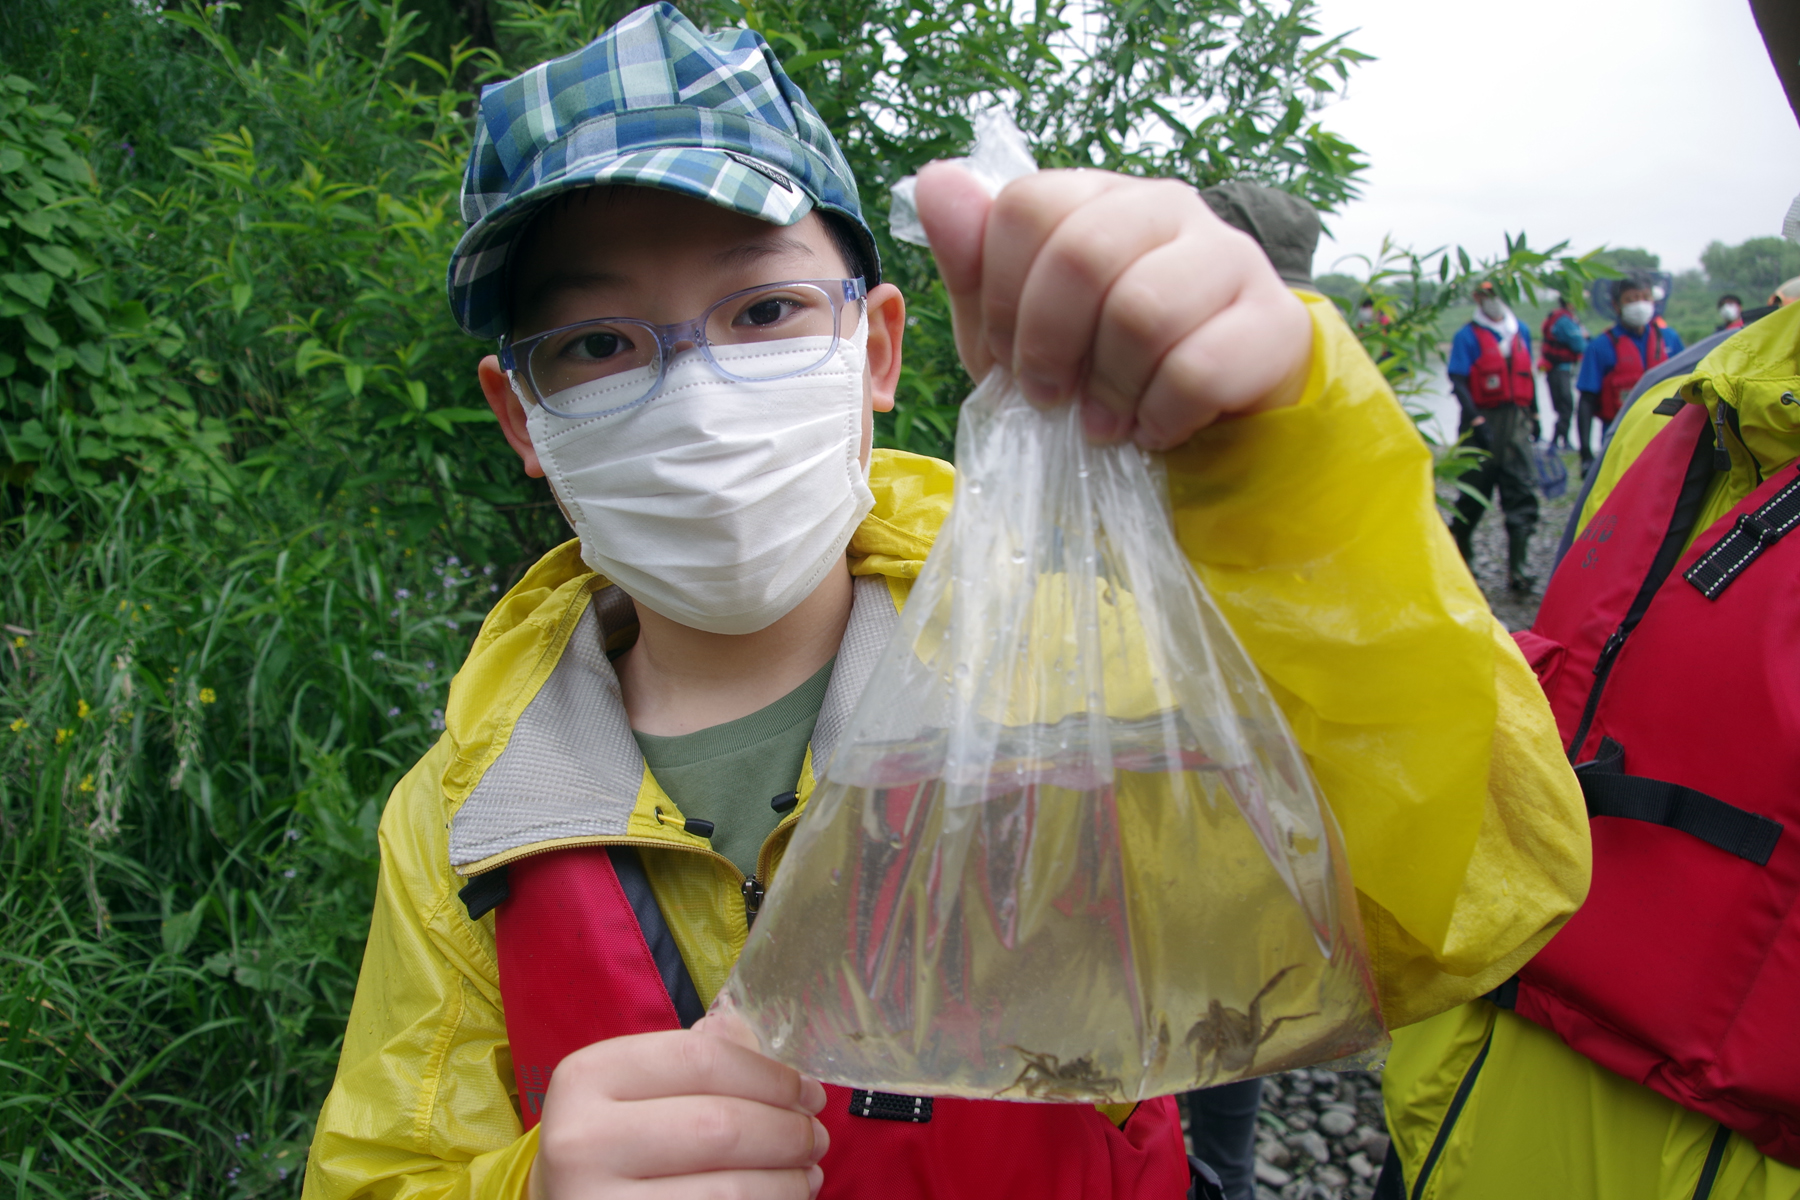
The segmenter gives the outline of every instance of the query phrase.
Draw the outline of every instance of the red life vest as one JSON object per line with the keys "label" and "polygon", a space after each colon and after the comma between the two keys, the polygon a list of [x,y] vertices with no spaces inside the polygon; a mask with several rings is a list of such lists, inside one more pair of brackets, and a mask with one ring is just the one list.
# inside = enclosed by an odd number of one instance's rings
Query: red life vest
{"label": "red life vest", "polygon": [[1569,348],[1552,337],[1551,332],[1562,318],[1575,319],[1573,312],[1565,307],[1559,307],[1546,317],[1540,327],[1540,342],[1544,359],[1554,364],[1571,364],[1578,363],[1582,356],[1581,352]]}
{"label": "red life vest", "polygon": [[[825,1200],[881,1196],[895,1200],[968,1200],[1021,1197],[1037,1200],[1179,1200],[1189,1194],[1190,1170],[1173,1096],[1139,1103],[1121,1129],[1091,1105],[903,1097],[827,1085],[828,1106],[818,1115],[832,1141],[823,1162]],[[504,1012],[525,1127],[536,1126],[552,1071],[565,1055],[601,1039],[691,1025],[703,1010],[634,850],[591,847],[548,852],[513,863],[485,901],[464,889],[472,915],[496,906],[496,945]]]}
{"label": "red life vest", "polygon": [[1660,319],[1655,319],[1647,327],[1645,352],[1640,353],[1635,340],[1615,326],[1607,332],[1615,357],[1615,365],[1603,378],[1599,404],[1599,414],[1603,423],[1610,424],[1619,411],[1623,399],[1649,369],[1667,360],[1668,356],[1660,331]]}
{"label": "red life vest", "polygon": [[1509,356],[1501,356],[1499,338],[1490,330],[1471,321],[1470,326],[1477,340],[1480,351],[1469,372],[1470,390],[1476,408],[1496,408],[1512,402],[1528,409],[1535,403],[1536,385],[1525,337],[1517,335],[1513,338]]}
{"label": "red life vest", "polygon": [[1597,1063],[1740,1132],[1778,1161],[1800,1166],[1800,586],[1800,508],[1800,477],[1792,466],[1778,472],[1683,550],[1715,468],[1713,429],[1703,408],[1687,404],[1631,465],[1565,557],[1547,588],[1534,630],[1517,635],[1549,698],[1592,816],[1593,876],[1587,902],[1518,976],[1515,1009]]}

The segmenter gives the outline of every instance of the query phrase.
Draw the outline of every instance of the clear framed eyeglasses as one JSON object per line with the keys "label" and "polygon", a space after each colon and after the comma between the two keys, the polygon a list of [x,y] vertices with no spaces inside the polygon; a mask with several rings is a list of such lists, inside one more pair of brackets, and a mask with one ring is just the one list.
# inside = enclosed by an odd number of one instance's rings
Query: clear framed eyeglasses
{"label": "clear framed eyeglasses", "polygon": [[664,325],[623,317],[584,321],[502,344],[499,356],[502,368],[523,385],[529,398],[553,414],[567,418],[606,415],[645,403],[661,390],[671,361],[684,343],[693,346],[716,372],[727,379],[748,382],[775,380],[803,374],[822,365],[837,350],[845,306],[865,299],[865,281],[860,278],[786,281],[758,286],[724,296],[694,320]]}

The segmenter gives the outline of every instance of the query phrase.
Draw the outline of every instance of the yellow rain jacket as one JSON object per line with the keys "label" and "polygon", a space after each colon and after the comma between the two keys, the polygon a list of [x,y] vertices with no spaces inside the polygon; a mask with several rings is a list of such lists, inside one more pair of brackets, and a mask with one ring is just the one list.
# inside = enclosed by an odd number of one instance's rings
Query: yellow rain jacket
{"label": "yellow rain jacket", "polygon": [[[1386,1020],[1397,1027],[1443,1011],[1493,988],[1539,948],[1582,901],[1590,870],[1585,808],[1533,675],[1471,581],[1434,506],[1430,454],[1333,306],[1303,292],[1315,326],[1312,374],[1297,406],[1212,427],[1166,458],[1179,540],[1281,703],[1344,832]],[[456,894],[468,877],[533,853],[574,845],[635,845],[702,1001],[712,1001],[747,936],[739,870],[682,828],[683,816],[647,772],[630,732],[607,653],[635,637],[631,603],[566,545],[542,559],[492,610],[451,688],[444,737],[396,787],[380,824],[381,882],[337,1077],[318,1121],[304,1185],[308,1199],[520,1196],[536,1146],[536,1133],[522,1135],[496,969],[492,914],[472,922]],[[854,607],[804,769],[798,809],[765,842],[757,874],[772,873],[813,788],[813,764],[826,758],[949,509],[953,475],[948,463],[877,450],[870,469],[876,506],[850,543]]]}
{"label": "yellow rain jacket", "polygon": [[[1598,1066],[1565,1046],[1555,1034],[1480,999],[1396,1032],[1383,1084],[1387,1116],[1409,1195],[1424,1200],[1517,1200],[1521,1197],[1554,1197],[1569,1200],[1704,1200],[1697,1190],[1719,1124]],[[1695,537],[1742,501],[1762,480],[1800,457],[1800,409],[1780,397],[1800,391],[1800,304],[1770,315],[1716,346],[1689,376],[1672,378],[1634,402],[1616,430],[1580,519],[1585,523],[1668,419],[1656,403],[1669,395],[1704,404],[1716,417],[1721,398],[1737,410],[1740,430],[1723,437],[1733,465],[1714,479],[1694,528]],[[1714,1200],[1800,1200],[1800,1171],[1769,1159],[1738,1134],[1728,1137],[1708,1195]]]}

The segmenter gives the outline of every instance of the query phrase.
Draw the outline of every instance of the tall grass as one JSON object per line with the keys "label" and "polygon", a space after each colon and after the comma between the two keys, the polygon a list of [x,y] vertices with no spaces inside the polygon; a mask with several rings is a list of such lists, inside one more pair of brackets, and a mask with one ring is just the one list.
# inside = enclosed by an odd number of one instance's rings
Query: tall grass
{"label": "tall grass", "polygon": [[75,545],[61,539],[67,514],[27,513],[0,530],[0,712],[0,1111],[0,1172],[18,1195],[81,1196],[290,1194],[348,1011],[372,894],[379,801],[436,734],[445,687],[498,583],[484,569],[407,550],[381,520],[270,533],[227,505],[201,510],[131,493],[85,522],[93,536]]}

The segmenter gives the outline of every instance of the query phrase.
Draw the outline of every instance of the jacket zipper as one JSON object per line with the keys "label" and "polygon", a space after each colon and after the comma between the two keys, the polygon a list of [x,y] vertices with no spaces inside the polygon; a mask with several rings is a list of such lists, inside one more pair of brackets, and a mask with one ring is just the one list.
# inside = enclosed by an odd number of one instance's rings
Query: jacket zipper
{"label": "jacket zipper", "polygon": [[1595,681],[1589,692],[1577,729],[1570,743],[1569,756],[1572,762],[1577,758],[1590,728],[1614,661],[1629,635],[1629,630],[1622,623],[1605,642],[1593,668]]}
{"label": "jacket zipper", "polygon": [[747,928],[753,925],[759,912],[766,889],[756,874],[752,874],[744,879],[740,888],[744,903]]}
{"label": "jacket zipper", "polygon": [[766,891],[766,881],[770,873],[770,849],[777,836],[797,822],[800,814],[798,807],[783,818],[767,837],[759,853],[756,871],[744,880],[740,889],[744,900],[747,927],[752,925],[760,911]]}

